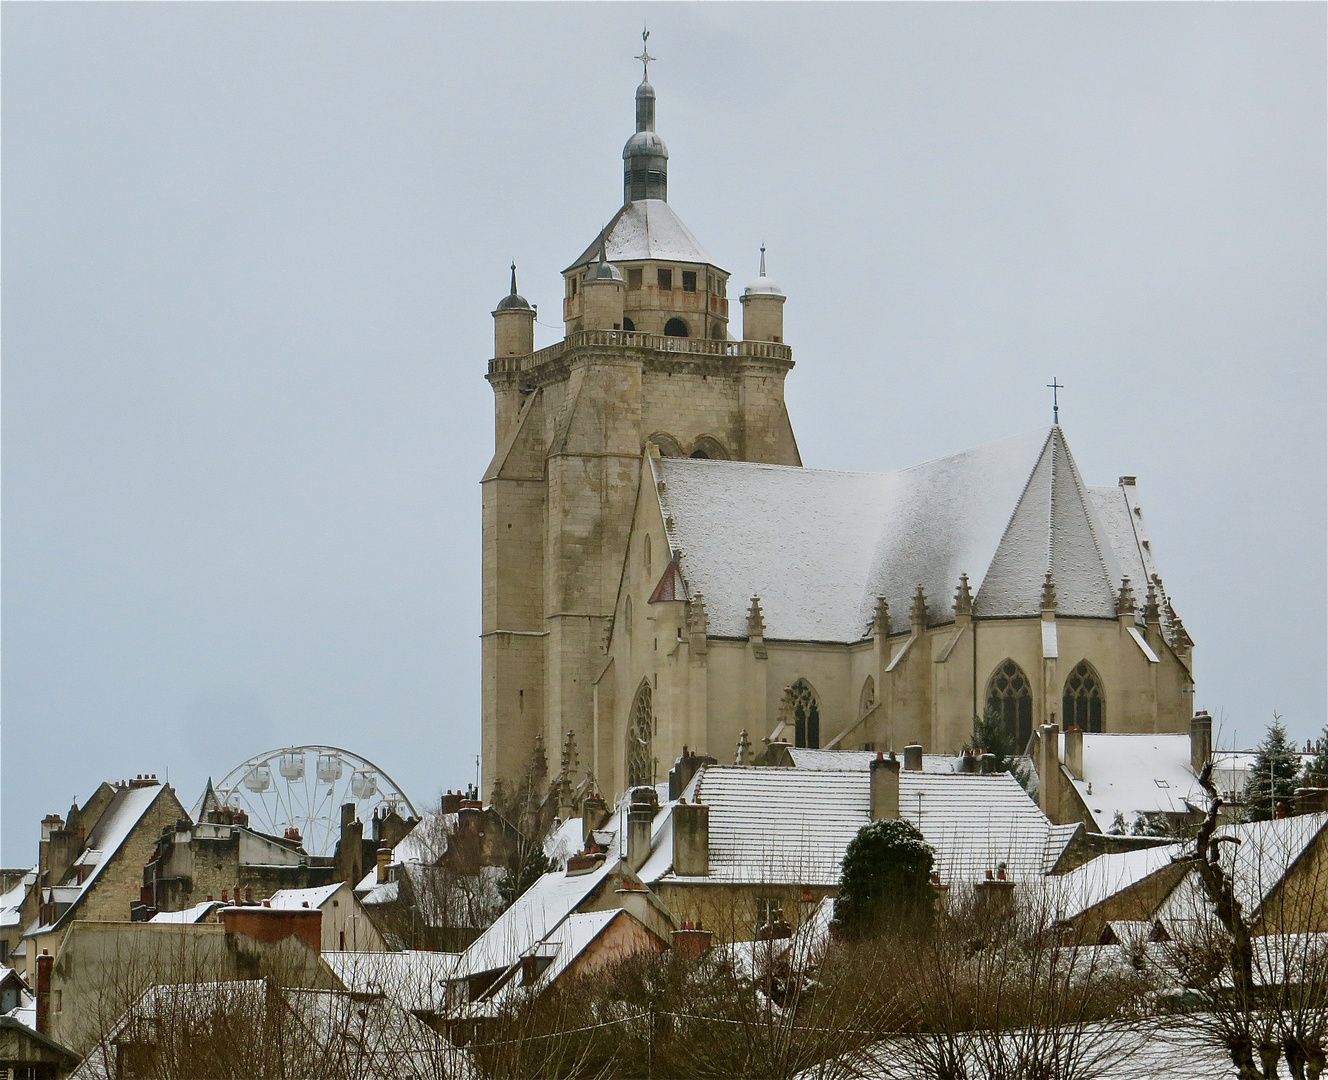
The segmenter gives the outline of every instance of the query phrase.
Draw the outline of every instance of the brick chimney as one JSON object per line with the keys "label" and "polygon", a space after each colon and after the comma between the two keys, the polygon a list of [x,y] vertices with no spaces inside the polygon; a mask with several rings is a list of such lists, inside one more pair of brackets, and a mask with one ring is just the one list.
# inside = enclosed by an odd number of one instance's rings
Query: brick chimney
{"label": "brick chimney", "polygon": [[452,841],[457,857],[456,869],[463,874],[474,875],[479,874],[481,865],[484,833],[484,817],[482,803],[477,800],[463,800],[458,810],[458,823]]}
{"label": "brick chimney", "polygon": [[698,803],[679,802],[674,808],[672,814],[673,842],[673,869],[675,874],[688,877],[709,875],[709,807]]}
{"label": "brick chimney", "polygon": [[54,959],[47,950],[43,950],[37,958],[36,985],[36,1030],[43,1035],[49,1035],[50,1025],[50,1007],[52,972]]}
{"label": "brick chimney", "polygon": [[870,763],[870,812],[872,820],[898,819],[900,815],[900,763],[892,751],[888,757],[878,751],[876,759]]}
{"label": "brick chimney", "polygon": [[282,909],[272,908],[266,904],[262,906],[242,907],[224,907],[218,912],[226,934],[238,933],[260,942],[274,943],[291,936],[299,937],[316,952],[321,952],[321,932],[322,912],[316,908]]}
{"label": "brick chimney", "polygon": [[626,861],[632,871],[639,870],[648,857],[651,843],[651,826],[658,807],[658,797],[654,788],[642,786],[632,789],[628,812],[627,844]]}
{"label": "brick chimney", "polygon": [[923,749],[921,745],[914,743],[904,747],[904,761],[903,768],[907,771],[919,772],[923,770]]}
{"label": "brick chimney", "polygon": [[977,772],[983,775],[990,775],[996,773],[997,760],[996,755],[992,753],[983,751],[976,759],[977,765]]}
{"label": "brick chimney", "polygon": [[669,773],[669,798],[673,800],[678,799],[701,766],[709,764],[717,764],[716,758],[689,752],[688,747],[684,746],[682,755],[678,758]]}
{"label": "brick chimney", "polygon": [[388,881],[389,868],[392,860],[392,849],[383,843],[376,851],[376,882],[381,885]]}
{"label": "brick chimney", "polygon": [[1083,731],[1075,724],[1065,730],[1065,764],[1074,780],[1084,780],[1083,757]]}
{"label": "brick chimney", "polygon": [[1202,770],[1204,765],[1212,758],[1212,721],[1208,711],[1200,711],[1195,713],[1191,721],[1190,735],[1191,765],[1197,776]]}
{"label": "brick chimney", "polygon": [[695,960],[709,952],[713,946],[714,931],[703,929],[699,921],[695,923],[684,922],[681,928],[672,931],[671,935],[673,948],[686,959]]}
{"label": "brick chimney", "polygon": [[592,792],[582,799],[583,845],[588,845],[591,840],[591,833],[603,829],[609,817],[609,811],[603,798],[597,793]]}

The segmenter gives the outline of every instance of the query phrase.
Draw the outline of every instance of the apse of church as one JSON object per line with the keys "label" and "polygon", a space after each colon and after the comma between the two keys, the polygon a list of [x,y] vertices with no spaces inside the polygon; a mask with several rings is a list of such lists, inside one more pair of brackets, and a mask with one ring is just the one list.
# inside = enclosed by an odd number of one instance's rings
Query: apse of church
{"label": "apse of church", "polygon": [[1193,647],[1161,583],[1133,476],[1101,488],[1084,483],[1059,425],[1019,435],[889,474],[803,469],[782,394],[793,360],[783,334],[784,294],[768,275],[762,248],[758,276],[742,291],[742,340],[729,330],[728,274],[713,261],[667,203],[667,149],[655,129],[655,93],[644,78],[636,93],[636,130],[624,149],[624,204],[563,275],[565,338],[535,352],[532,310],[512,282],[494,314],[495,456],[483,479],[483,764],[485,785],[520,783],[539,744],[563,755],[562,770],[573,789],[597,788],[608,799],[635,784],[662,782],[683,749],[731,762],[745,739],[753,757],[772,742],[829,749],[959,752],[983,713],[1000,719],[1019,753],[1040,724],[1106,732],[1188,732]]}

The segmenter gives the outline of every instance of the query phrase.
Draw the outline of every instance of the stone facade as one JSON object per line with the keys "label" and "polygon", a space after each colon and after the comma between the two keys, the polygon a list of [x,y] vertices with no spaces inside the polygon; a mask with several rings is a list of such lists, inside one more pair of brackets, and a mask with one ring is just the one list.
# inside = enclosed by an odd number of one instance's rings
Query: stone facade
{"label": "stone facade", "polygon": [[540,737],[550,747],[561,745],[569,729],[581,748],[592,745],[595,685],[604,667],[604,640],[611,622],[647,446],[661,453],[796,465],[801,461],[782,398],[785,374],[793,367],[790,349],[777,338],[783,322],[761,307],[762,340],[728,340],[727,272],[712,264],[661,198],[627,203],[584,256],[564,273],[566,337],[552,348],[533,350],[533,312],[515,289],[495,309],[495,351],[487,373],[495,398],[495,455],[483,478],[483,604],[482,659],[483,768],[487,795],[495,782],[520,783]]}

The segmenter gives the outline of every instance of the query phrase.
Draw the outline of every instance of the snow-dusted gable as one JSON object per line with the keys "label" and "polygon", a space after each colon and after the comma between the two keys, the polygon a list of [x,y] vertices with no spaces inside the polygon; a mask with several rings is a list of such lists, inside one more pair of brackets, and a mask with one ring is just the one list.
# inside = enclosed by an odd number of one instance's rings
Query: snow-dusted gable
{"label": "snow-dusted gable", "polygon": [[970,575],[976,616],[1030,616],[1039,613],[1044,574],[1053,573],[1061,616],[1114,618],[1120,570],[1145,572],[1128,505],[1115,509],[1110,530],[1101,523],[1096,506],[1110,500],[1084,486],[1059,427],[1005,439],[893,473],[864,474],[747,463],[668,458],[653,462],[656,491],[670,540],[690,595],[704,594],[712,636],[744,638],[750,597],[760,595],[768,639],[853,642],[866,636],[879,595],[889,600],[892,633],[906,629],[915,589],[924,586],[931,626],[952,620],[952,598],[960,574]]}

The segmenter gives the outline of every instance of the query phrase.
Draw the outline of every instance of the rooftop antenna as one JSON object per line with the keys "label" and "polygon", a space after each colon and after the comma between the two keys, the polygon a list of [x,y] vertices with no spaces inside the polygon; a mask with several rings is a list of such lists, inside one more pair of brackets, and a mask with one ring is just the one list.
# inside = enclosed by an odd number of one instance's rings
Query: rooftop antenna
{"label": "rooftop antenna", "polygon": [[648,54],[647,43],[650,31],[643,26],[642,41],[643,39],[643,52],[634,58],[643,62],[643,81],[648,81],[648,65],[652,60],[657,59]]}
{"label": "rooftop antenna", "polygon": [[1053,389],[1053,424],[1058,426],[1058,390],[1064,388],[1064,384],[1059,384],[1054,375],[1052,384],[1046,384],[1047,388]]}

